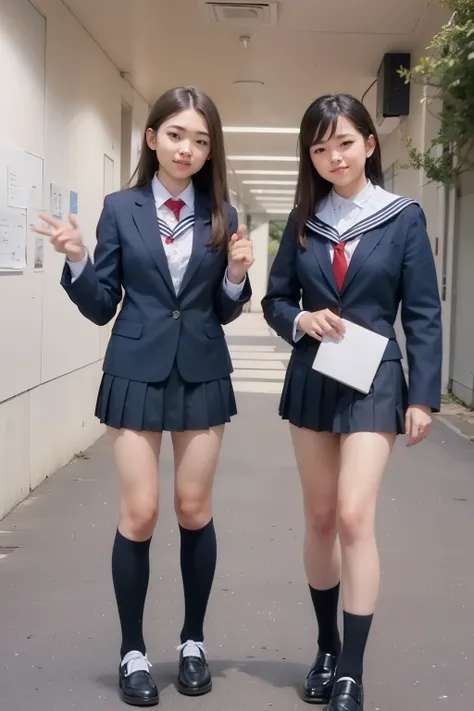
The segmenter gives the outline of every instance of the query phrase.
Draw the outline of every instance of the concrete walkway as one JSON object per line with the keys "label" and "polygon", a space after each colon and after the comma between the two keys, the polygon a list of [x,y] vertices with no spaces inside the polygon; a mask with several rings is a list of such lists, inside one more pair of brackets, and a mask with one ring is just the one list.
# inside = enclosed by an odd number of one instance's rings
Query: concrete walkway
{"label": "concrete walkway", "polygon": [[[226,330],[236,366],[234,379],[240,413],[227,431],[215,492],[216,525],[219,537],[219,562],[206,628],[206,642],[215,682],[212,695],[196,700],[180,697],[173,687],[182,610],[177,528],[172,507],[172,459],[168,439],[164,448],[161,469],[163,488],[160,522],[152,545],[152,575],[146,612],[146,636],[154,673],[161,690],[161,709],[207,711],[299,711],[308,707],[298,698],[298,690],[315,651],[316,628],[304,578],[301,553],[302,523],[300,493],[286,424],[279,420],[276,409],[289,348],[273,336],[258,316],[248,314]],[[109,711],[125,708],[116,696],[119,633],[110,574],[110,552],[117,519],[117,494],[108,444],[105,438],[43,485],[0,524],[0,640],[0,709],[7,711]],[[474,649],[474,445],[437,422],[428,442],[410,451],[399,440],[383,485],[378,515],[383,571],[382,592],[366,659],[366,711],[447,711],[472,708]]]}

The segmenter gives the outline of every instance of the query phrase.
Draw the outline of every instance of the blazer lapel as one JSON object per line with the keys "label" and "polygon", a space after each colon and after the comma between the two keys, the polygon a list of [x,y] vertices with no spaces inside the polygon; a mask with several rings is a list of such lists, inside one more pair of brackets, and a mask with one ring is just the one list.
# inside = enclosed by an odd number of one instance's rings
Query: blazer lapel
{"label": "blazer lapel", "polygon": [[133,214],[133,219],[142,238],[157,266],[167,286],[175,297],[175,292],[159,228],[153,192],[151,186],[147,186],[138,190],[135,207]]}
{"label": "blazer lapel", "polygon": [[195,219],[192,250],[190,259],[185,272],[181,285],[179,295],[181,295],[190,282],[198,268],[207,251],[208,244],[211,237],[211,207],[208,198],[204,195],[195,190]]}
{"label": "blazer lapel", "polygon": [[386,224],[367,232],[362,235],[359,243],[355,249],[348,268],[341,291],[341,295],[345,292],[354,278],[382,238],[387,228],[387,224]]}
{"label": "blazer lapel", "polygon": [[332,265],[329,252],[329,243],[326,237],[322,237],[318,234],[311,236],[311,242],[320,270],[331,288],[338,297],[339,294]]}
{"label": "blazer lapel", "polygon": [[[344,294],[354,278],[370,255],[380,241],[391,219],[401,212],[405,207],[413,202],[411,199],[401,197],[387,192],[376,186],[370,202],[369,209],[365,209],[366,217],[340,236],[343,242],[360,237],[360,241],[353,254],[342,288],[340,295]],[[339,235],[331,224],[332,215],[329,197],[323,201],[317,214],[305,223],[316,237],[312,239],[313,246],[320,268],[330,285],[339,295],[329,254],[328,241],[339,242]]]}

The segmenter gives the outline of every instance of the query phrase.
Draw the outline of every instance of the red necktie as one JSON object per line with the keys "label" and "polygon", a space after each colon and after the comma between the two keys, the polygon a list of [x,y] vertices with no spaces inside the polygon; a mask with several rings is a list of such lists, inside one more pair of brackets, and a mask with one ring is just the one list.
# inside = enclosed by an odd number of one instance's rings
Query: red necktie
{"label": "red necktie", "polygon": [[[179,223],[180,217],[180,212],[185,204],[183,200],[170,198],[165,203],[166,207],[168,207],[173,213],[175,217]],[[170,245],[173,241],[171,237],[166,237],[165,242]]]}
{"label": "red necktie", "polygon": [[169,198],[164,204],[171,210],[178,221],[179,221],[180,217],[180,212],[182,208],[185,204],[181,199],[175,199]]}
{"label": "red necktie", "polygon": [[336,283],[339,291],[341,291],[346,273],[348,268],[348,264],[344,250],[345,245],[344,242],[334,244],[334,249],[333,268],[336,280]]}

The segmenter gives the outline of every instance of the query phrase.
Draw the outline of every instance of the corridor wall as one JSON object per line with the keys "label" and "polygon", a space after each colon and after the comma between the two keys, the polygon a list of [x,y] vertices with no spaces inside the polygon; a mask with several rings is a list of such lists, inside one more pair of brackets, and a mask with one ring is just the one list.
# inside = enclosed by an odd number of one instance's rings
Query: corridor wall
{"label": "corridor wall", "polygon": [[[76,212],[89,249],[94,247],[96,223],[102,207],[104,194],[120,188],[121,125],[122,103],[131,107],[132,123],[130,154],[133,169],[149,106],[121,77],[120,73],[60,0],[40,0],[34,5],[28,0],[0,0],[0,92],[2,109],[0,119],[0,517],[6,513],[40,483],[103,433],[92,414],[109,327],[99,328],[86,321],[68,299],[59,283],[63,260],[47,243],[37,239],[30,228],[41,208],[67,216],[69,210]],[[15,270],[5,268],[15,238],[23,231],[11,228],[11,215],[19,226],[26,217],[26,249],[16,243],[15,255],[24,253]]]}

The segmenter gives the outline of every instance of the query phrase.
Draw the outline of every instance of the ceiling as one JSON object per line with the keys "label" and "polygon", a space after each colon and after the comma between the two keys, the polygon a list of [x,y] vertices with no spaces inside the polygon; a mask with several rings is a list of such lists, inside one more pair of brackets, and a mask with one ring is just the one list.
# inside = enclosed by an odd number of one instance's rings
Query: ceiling
{"label": "ceiling", "polygon": [[[197,84],[215,100],[227,129],[246,127],[297,128],[307,105],[321,93],[345,91],[361,97],[373,82],[384,53],[390,51],[409,51],[417,47],[433,7],[431,0],[277,0],[277,23],[268,25],[253,21],[220,23],[209,19],[205,0],[111,0],[64,0],[66,4],[131,83],[151,105],[165,89],[182,84]],[[296,133],[240,133],[226,129],[226,145],[232,172],[231,185],[250,211],[265,203],[274,215],[276,208],[286,208],[292,197],[287,191],[294,189],[295,176],[284,173],[296,171]],[[374,90],[367,95],[366,105],[373,113],[375,94]],[[249,160],[249,156],[266,157],[286,157],[290,160]],[[255,193],[254,190],[272,190],[272,193]],[[246,45],[239,39],[243,36],[250,38]],[[277,171],[274,175],[261,171]]]}

